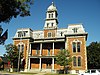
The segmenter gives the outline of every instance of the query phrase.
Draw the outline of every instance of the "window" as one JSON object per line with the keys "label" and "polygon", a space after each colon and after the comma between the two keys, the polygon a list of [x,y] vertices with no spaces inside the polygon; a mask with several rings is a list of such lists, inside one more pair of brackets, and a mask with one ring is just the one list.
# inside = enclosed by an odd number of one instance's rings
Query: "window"
{"label": "window", "polygon": [[24,45],[18,45],[18,50],[21,52],[25,51],[24,50]]}
{"label": "window", "polygon": [[18,45],[18,52],[20,49],[20,45]]}
{"label": "window", "polygon": [[73,52],[76,52],[76,44],[77,43],[73,42]]}
{"label": "window", "polygon": [[21,51],[23,52],[24,50],[24,45],[21,45],[22,49]]}
{"label": "window", "polygon": [[63,33],[63,32],[60,33],[62,37]]}
{"label": "window", "polygon": [[51,37],[51,32],[49,32],[48,35],[48,37]]}
{"label": "window", "polygon": [[53,18],[53,12],[51,15],[51,18]]}
{"label": "window", "polygon": [[49,27],[49,23],[47,23],[47,27]]}
{"label": "window", "polygon": [[78,57],[74,56],[73,59],[73,66],[76,67],[80,67],[81,65],[81,57],[80,56]]}
{"label": "window", "polygon": [[76,70],[76,73],[79,73],[79,70]]}
{"label": "window", "polygon": [[80,52],[80,42],[77,42],[77,52]]}
{"label": "window", "polygon": [[74,33],[77,33],[78,28],[74,28],[72,29]]}
{"label": "window", "polygon": [[78,57],[78,66],[81,66],[81,57]]}
{"label": "window", "polygon": [[52,14],[49,14],[49,19],[51,15]]}
{"label": "window", "polygon": [[55,23],[51,23],[52,28],[53,26],[53,24]]}
{"label": "window", "polygon": [[22,36],[21,32],[18,32],[18,37],[21,37]]}
{"label": "window", "polygon": [[19,32],[18,33],[18,37],[22,37],[27,35],[25,34],[29,31],[21,31]]}
{"label": "window", "polygon": [[77,66],[76,63],[76,57],[73,57],[73,66]]}
{"label": "window", "polygon": [[79,42],[73,42],[72,44],[72,48],[73,52],[80,52],[80,47],[81,43]]}

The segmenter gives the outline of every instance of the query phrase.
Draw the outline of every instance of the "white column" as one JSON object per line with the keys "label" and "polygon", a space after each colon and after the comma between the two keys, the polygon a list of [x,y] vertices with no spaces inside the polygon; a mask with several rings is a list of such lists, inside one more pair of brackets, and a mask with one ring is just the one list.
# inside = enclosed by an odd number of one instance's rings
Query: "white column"
{"label": "white column", "polygon": [[[67,50],[67,40],[65,41],[65,48]],[[67,38],[66,38],[67,39]]]}
{"label": "white column", "polygon": [[30,70],[30,57],[29,59],[28,66],[28,70]]}
{"label": "white column", "polygon": [[31,42],[30,45],[29,56],[31,56]]}
{"label": "white column", "polygon": [[42,53],[42,43],[40,43],[40,57]]}
{"label": "white column", "polygon": [[54,58],[52,58],[52,70],[54,70]]}
{"label": "white column", "polygon": [[53,44],[53,48],[52,55],[54,55],[54,41]]}
{"label": "white column", "polygon": [[41,72],[41,57],[40,59],[39,69]]}

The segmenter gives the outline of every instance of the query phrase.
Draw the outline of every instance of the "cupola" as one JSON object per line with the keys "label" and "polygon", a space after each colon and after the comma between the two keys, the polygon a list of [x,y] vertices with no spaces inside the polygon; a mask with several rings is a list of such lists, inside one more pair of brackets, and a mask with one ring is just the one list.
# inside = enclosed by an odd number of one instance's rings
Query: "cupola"
{"label": "cupola", "polygon": [[56,29],[58,25],[58,21],[57,16],[58,16],[57,9],[53,2],[52,3],[47,9],[45,22],[44,29]]}

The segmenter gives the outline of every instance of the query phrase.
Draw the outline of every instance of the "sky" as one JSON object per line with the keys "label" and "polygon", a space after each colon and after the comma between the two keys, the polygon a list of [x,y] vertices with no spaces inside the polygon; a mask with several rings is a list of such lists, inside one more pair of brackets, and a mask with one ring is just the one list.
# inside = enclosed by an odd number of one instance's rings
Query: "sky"
{"label": "sky", "polygon": [[68,24],[77,24],[82,23],[84,28],[85,28],[85,31],[88,32],[88,36],[86,45],[88,46],[91,42],[96,42],[96,41],[100,42],[100,32],[99,34],[100,28],[100,0],[34,0],[34,4],[30,6],[32,7],[30,8],[31,16],[26,17],[22,17],[18,16],[17,18],[12,18],[10,22],[8,23],[0,23],[1,26],[2,24],[3,32],[7,30],[5,29],[8,29],[8,39],[6,40],[5,45],[3,45],[0,45],[0,56],[4,54],[6,52],[5,47],[5,46],[6,45],[10,43],[13,43],[12,37],[13,38],[18,28],[31,28],[33,30],[43,30],[44,22],[45,24],[46,11],[48,7],[52,4],[53,1],[56,7],[57,7],[58,15],[58,19],[59,25],[58,23],[58,28],[67,28],[68,26]]}

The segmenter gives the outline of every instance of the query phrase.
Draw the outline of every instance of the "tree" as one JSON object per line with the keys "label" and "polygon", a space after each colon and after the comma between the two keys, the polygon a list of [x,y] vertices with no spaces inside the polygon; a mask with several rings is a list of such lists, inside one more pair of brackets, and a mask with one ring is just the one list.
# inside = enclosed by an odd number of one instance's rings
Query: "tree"
{"label": "tree", "polygon": [[89,46],[87,46],[87,59],[88,69],[99,69],[100,67],[100,42],[92,42],[92,44],[91,42]]}
{"label": "tree", "polygon": [[72,60],[70,56],[70,52],[69,54],[68,50],[64,50],[66,49],[59,51],[59,52],[56,56],[56,63],[61,66],[64,66],[64,72],[65,74],[65,70],[66,66],[70,66],[69,65]]}
{"label": "tree", "polygon": [[12,44],[7,44],[9,45],[5,45],[6,51],[6,56],[8,60],[9,62],[10,60],[11,66],[15,67],[13,66],[17,65],[18,61],[18,50],[16,46]]}
{"label": "tree", "polygon": [[14,16],[15,19],[18,15],[23,17],[26,16],[30,16],[30,5],[33,4],[33,0],[0,0],[0,22],[5,22],[6,23],[10,21]]}
{"label": "tree", "polygon": [[3,62],[2,59],[3,58],[0,58],[0,70]]}

